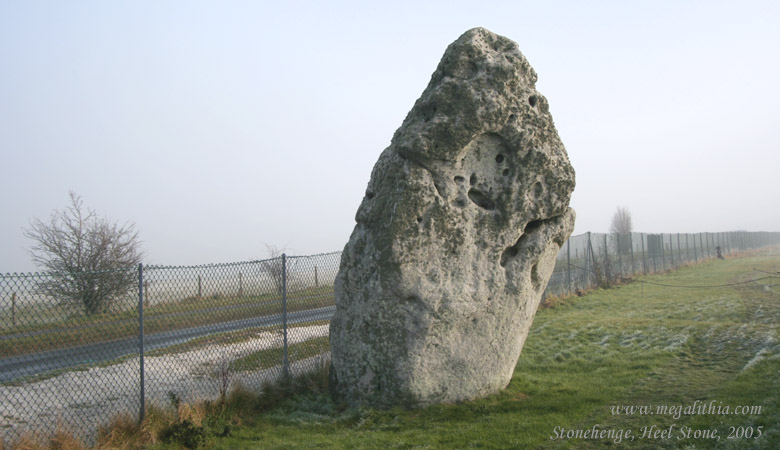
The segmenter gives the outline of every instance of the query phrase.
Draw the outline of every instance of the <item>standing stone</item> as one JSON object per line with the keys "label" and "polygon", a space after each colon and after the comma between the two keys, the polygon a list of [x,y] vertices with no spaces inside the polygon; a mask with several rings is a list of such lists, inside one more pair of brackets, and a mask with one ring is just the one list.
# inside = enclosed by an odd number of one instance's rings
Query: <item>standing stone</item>
{"label": "standing stone", "polygon": [[336,311],[329,330],[332,351],[331,390],[335,398],[353,405],[413,407],[442,402],[454,402],[484,396],[505,388],[510,380],[544,290],[553,271],[556,255],[573,230],[574,212],[568,206],[574,186],[574,171],[552,121],[546,99],[535,90],[536,74],[514,42],[480,27],[467,31],[447,49],[428,86],[377,161],[356,219],[357,223],[343,254],[336,282]]}

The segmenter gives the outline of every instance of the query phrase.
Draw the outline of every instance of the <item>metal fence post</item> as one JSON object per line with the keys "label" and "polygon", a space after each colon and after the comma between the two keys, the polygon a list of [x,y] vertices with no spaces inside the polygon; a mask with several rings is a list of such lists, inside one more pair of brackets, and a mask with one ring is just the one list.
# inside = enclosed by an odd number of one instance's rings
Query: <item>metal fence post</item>
{"label": "metal fence post", "polygon": [[606,283],[610,283],[610,280],[608,280],[609,268],[609,261],[607,243],[607,235],[605,232],[604,237],[604,264],[603,275],[605,282]]}
{"label": "metal fence post", "polygon": [[671,233],[669,236],[670,240],[670,257],[671,259],[670,268],[674,268],[673,241]]}
{"label": "metal fence post", "polygon": [[621,278],[623,274],[622,258],[621,255],[621,248],[620,244],[619,235],[621,233],[615,233],[616,241],[617,255],[618,259],[619,271]]}
{"label": "metal fence post", "polygon": [[705,259],[704,252],[704,247],[702,233],[699,233],[699,238],[700,248],[702,256],[702,259]]}
{"label": "metal fence post", "polygon": [[591,232],[587,232],[588,240],[586,246],[586,256],[585,267],[586,275],[586,288],[590,287],[590,261],[592,249],[591,244]]}
{"label": "metal fence post", "polygon": [[570,244],[571,238],[567,239],[567,292],[570,296],[571,294],[571,289],[572,285],[571,276],[571,267],[570,248]]}
{"label": "metal fence post", "polygon": [[[653,273],[655,273],[658,271],[657,268],[657,254],[658,253],[654,252],[651,256],[652,259],[654,264]],[[649,238],[650,234],[648,234],[647,239],[647,244],[646,248],[649,253]],[[663,242],[662,237],[661,235],[661,240],[662,246],[663,248]]]}
{"label": "metal fence post", "polygon": [[696,235],[694,234],[692,239],[693,243],[694,257],[695,262],[698,262],[698,258],[696,246]]}
{"label": "metal fence post", "polygon": [[661,252],[662,262],[661,260],[662,271],[665,270],[665,252],[664,250],[665,244],[663,240],[663,233],[662,233],[660,234],[659,234],[661,246]]}
{"label": "metal fence post", "polygon": [[716,247],[715,233],[709,233],[711,244],[710,242],[710,246],[712,253],[715,257],[717,256]]}
{"label": "metal fence post", "polygon": [[286,254],[282,253],[282,293],[283,315],[282,319],[283,323],[283,376],[286,381],[289,377],[288,342],[287,317],[287,285],[286,262]]}
{"label": "metal fence post", "polygon": [[678,251],[678,265],[681,266],[682,264],[682,258],[680,241],[680,237],[679,233],[677,233]]}
{"label": "metal fence post", "polygon": [[722,233],[721,232],[717,232],[716,234],[717,240],[717,246],[721,248],[721,254],[725,253],[724,252],[724,250],[721,237]]}
{"label": "metal fence post", "polygon": [[644,266],[644,273],[647,274],[647,255],[645,249],[644,234],[640,232],[640,236],[642,244],[643,262],[644,260],[643,268]]}
{"label": "metal fence post", "polygon": [[145,390],[144,367],[144,324],[143,320],[144,298],[143,265],[139,262],[138,269],[138,281],[139,301],[138,305],[139,311],[139,355],[140,377],[139,396],[140,402],[139,423],[143,422],[145,415]]}
{"label": "metal fence post", "polygon": [[634,234],[630,233],[628,234],[629,240],[629,246],[631,254],[632,275],[635,275],[634,257],[633,240],[633,235]]}

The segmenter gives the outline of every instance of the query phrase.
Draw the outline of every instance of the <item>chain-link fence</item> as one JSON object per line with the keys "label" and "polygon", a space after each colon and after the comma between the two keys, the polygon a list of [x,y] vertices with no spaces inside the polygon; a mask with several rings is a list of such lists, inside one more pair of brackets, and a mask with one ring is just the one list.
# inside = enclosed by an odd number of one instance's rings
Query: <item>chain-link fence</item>
{"label": "chain-link fence", "polygon": [[[168,404],[171,398],[190,400],[217,398],[239,383],[250,389],[258,389],[265,382],[325,366],[329,358],[329,322],[334,310],[334,281],[339,268],[341,252],[309,256],[286,257],[240,263],[197,266],[145,266],[112,272],[61,274],[42,273],[0,275],[0,439],[12,440],[31,430],[47,436],[59,426],[90,442],[98,426],[121,412],[141,417],[147,403]],[[561,249],[545,295],[568,295],[635,274],[656,272],[723,255],[780,244],[780,233],[612,234],[589,233],[571,237]],[[102,295],[102,284],[123,282],[132,287],[122,296]]]}
{"label": "chain-link fence", "polygon": [[628,278],[634,275],[661,272],[704,260],[721,257],[773,245],[780,245],[780,232],[729,232],[688,234],[684,233],[669,233],[653,234],[643,233],[607,234],[589,233],[573,236],[566,242],[557,255],[555,269],[545,292],[545,296],[559,296],[576,294],[589,288],[608,286],[623,278]]}
{"label": "chain-link fence", "polygon": [[[15,440],[28,431],[47,436],[57,428],[65,429],[88,442],[94,439],[96,427],[121,412],[141,418],[147,403],[168,404],[172,398],[186,401],[218,398],[239,383],[250,389],[258,389],[266,382],[322,367],[329,361],[328,330],[334,307],[333,285],[340,262],[339,252],[305,257],[282,257],[260,261],[198,266],[141,266],[121,271],[98,273],[48,273],[0,275],[0,439]],[[102,295],[104,283],[125,282],[130,288],[121,296]],[[51,286],[67,286],[70,291],[54,290]]]}

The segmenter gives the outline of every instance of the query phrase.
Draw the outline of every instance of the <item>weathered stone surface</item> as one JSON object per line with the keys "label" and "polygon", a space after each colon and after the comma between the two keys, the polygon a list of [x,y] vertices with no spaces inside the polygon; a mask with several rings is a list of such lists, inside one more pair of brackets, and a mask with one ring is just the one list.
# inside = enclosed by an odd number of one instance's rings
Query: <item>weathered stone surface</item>
{"label": "weathered stone surface", "polygon": [[467,32],[448,47],[429,84],[377,161],[356,218],[357,224],[344,250],[336,285],[336,312],[330,327],[332,353],[331,388],[335,397],[354,405],[415,407],[438,402],[452,402],[483,396],[504,388],[509,382],[559,250],[573,229],[574,213],[568,206],[574,186],[574,171],[553,124],[546,99],[535,90],[536,74],[513,41],[478,27]]}

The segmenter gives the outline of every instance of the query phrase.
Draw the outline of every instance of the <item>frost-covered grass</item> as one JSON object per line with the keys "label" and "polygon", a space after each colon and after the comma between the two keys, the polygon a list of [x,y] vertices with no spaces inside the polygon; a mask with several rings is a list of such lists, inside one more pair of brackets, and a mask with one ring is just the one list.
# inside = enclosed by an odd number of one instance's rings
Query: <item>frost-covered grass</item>
{"label": "frost-covered grass", "polygon": [[[715,260],[667,274],[641,277],[631,283],[567,299],[538,312],[508,389],[487,398],[453,405],[441,405],[415,410],[393,410],[351,409],[330,400],[324,376],[273,401],[273,407],[247,407],[226,420],[232,425],[227,433],[208,432],[202,447],[261,449],[314,448],[535,448],[681,448],[685,449],[734,448],[780,449],[780,278],[726,287],[666,287],[657,285],[713,286],[734,283],[769,276],[753,269],[776,273],[780,268],[780,250],[773,249],[739,259]],[[760,406],[762,411],[742,415],[686,414],[709,405],[717,407]],[[594,427],[614,433],[599,439],[553,439],[573,430],[592,431]],[[614,406],[668,407],[666,414],[613,414]],[[640,438],[651,427],[659,433],[653,438]],[[177,448],[174,444],[156,443],[149,448]],[[720,440],[703,438],[702,434],[712,435],[716,430]],[[659,434],[671,428],[671,437]],[[623,432],[619,443],[616,432]],[[634,440],[625,434],[630,429]]]}
{"label": "frost-covered grass", "polygon": [[[600,448],[614,443],[614,439],[553,439],[556,427],[587,430],[598,424],[599,429],[633,430],[634,441],[625,439],[619,444],[629,448],[780,448],[780,344],[777,337],[780,324],[780,279],[728,287],[708,288],[661,287],[653,284],[708,286],[734,283],[768,276],[753,270],[780,271],[780,251],[772,250],[740,259],[716,260],[663,275],[643,277],[625,285],[568,299],[554,308],[539,310],[509,388],[486,399],[454,405],[441,405],[418,410],[352,410],[333,403],[325,392],[296,396],[270,412],[255,417],[226,437],[209,442],[216,448]],[[751,415],[612,415],[611,405],[689,406],[714,401],[714,406],[762,406],[762,413]],[[674,427],[672,438],[640,439],[642,427]],[[743,431],[752,429],[754,438],[761,425],[761,439],[728,439],[731,426]],[[718,429],[720,441],[693,437],[695,430]],[[678,439],[683,426],[691,427],[691,438]]]}

